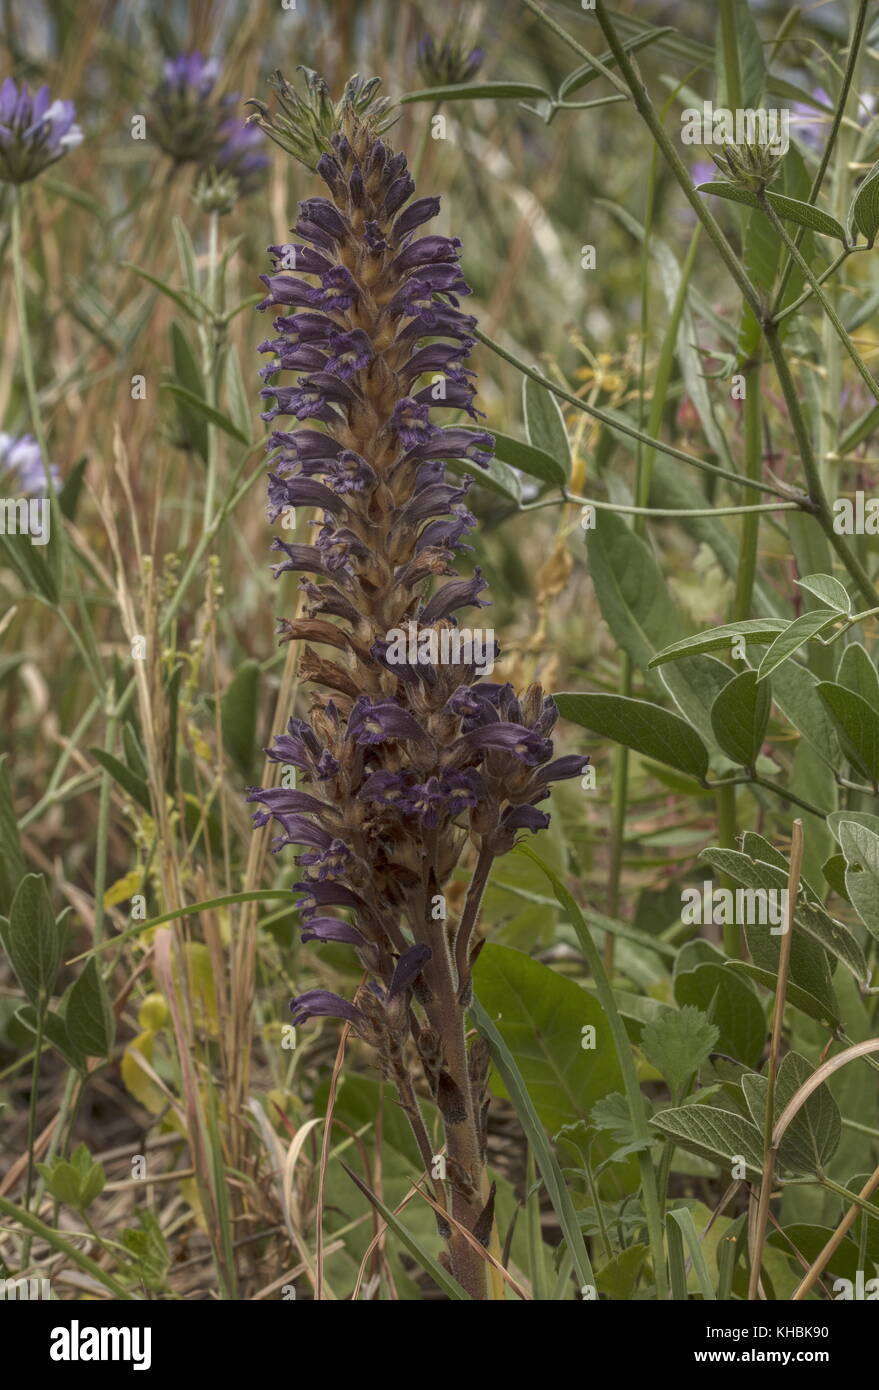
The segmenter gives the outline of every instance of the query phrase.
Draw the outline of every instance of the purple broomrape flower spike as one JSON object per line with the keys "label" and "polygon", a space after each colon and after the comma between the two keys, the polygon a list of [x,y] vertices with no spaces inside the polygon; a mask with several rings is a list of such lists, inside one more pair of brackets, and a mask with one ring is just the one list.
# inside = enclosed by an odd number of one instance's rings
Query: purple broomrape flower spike
{"label": "purple broomrape flower spike", "polygon": [[[310,514],[312,531],[272,542],[282,558],[274,573],[299,572],[305,611],[281,623],[283,640],[302,640],[300,676],[315,688],[307,720],[294,718],[268,751],[268,758],[296,770],[296,787],[248,790],[258,826],[273,818],[283,832],[276,844],[297,846],[302,939],[352,945],[368,977],[351,1004],[320,988],[294,1001],[295,1021],[328,1016],[349,1021],[397,1089],[428,1169],[433,1148],[419,1111],[411,1070],[415,1055],[445,1123],[453,1215],[479,1235],[492,1224],[479,1192],[486,1137],[488,1052],[481,1041],[465,1045],[465,1015],[471,996],[479,900],[494,858],[549,823],[542,803],[552,782],[579,774],[589,759],[573,754],[553,760],[554,703],[536,684],[518,696],[511,686],[480,681],[481,651],[498,654],[493,634],[477,644],[460,611],[476,616],[489,602],[481,572],[460,576],[453,565],[476,521],[465,505],[470,480],[446,472],[453,459],[484,468],[491,459],[493,437],[461,420],[477,418],[474,376],[466,367],[476,321],[458,306],[470,292],[461,270],[462,242],[427,230],[440,200],[416,196],[405,158],[387,146],[369,83],[348,85],[353,97],[334,107],[316,75],[307,73],[307,101],[279,76],[274,81],[286,115],[274,117],[258,102],[259,123],[281,145],[318,172],[328,192],[304,200],[289,242],[272,246],[261,310],[272,322],[262,345],[265,419],[278,423],[270,437],[269,514],[273,519],[298,506]],[[479,866],[458,921],[447,921],[445,889],[469,841]],[[445,1226],[453,1272],[476,1298],[484,1296],[484,1270],[467,1243]]]}

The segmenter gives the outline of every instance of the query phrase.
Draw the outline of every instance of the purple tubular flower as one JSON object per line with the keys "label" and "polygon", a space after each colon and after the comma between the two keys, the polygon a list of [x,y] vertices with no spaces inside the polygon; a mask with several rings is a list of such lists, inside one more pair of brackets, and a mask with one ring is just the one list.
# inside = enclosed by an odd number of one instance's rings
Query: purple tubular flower
{"label": "purple tubular flower", "polygon": [[393,264],[393,270],[402,273],[420,267],[455,262],[460,259],[462,243],[458,238],[448,238],[434,235],[422,238],[411,243],[399,254]]}
{"label": "purple tubular flower", "polygon": [[480,571],[477,567],[471,580],[455,580],[441,587],[426,605],[419,616],[419,621],[424,624],[428,624],[448,615],[455,610],[467,606],[480,608],[490,606],[490,601],[481,599],[477,596],[488,587],[483,579]]}
{"label": "purple tubular flower", "polygon": [[412,986],[426,963],[431,957],[432,953],[430,947],[425,944],[418,944],[411,947],[399,957],[387,993],[387,998],[392,999]]}
{"label": "purple tubular flower", "polygon": [[509,752],[529,765],[536,765],[544,761],[552,752],[551,741],[543,738],[535,731],[519,724],[497,721],[478,728],[464,735],[465,741],[473,748]]}
{"label": "purple tubular flower", "polygon": [[[335,807],[315,797],[292,788],[280,787],[266,788],[252,787],[247,789],[247,802],[261,802],[269,809],[265,812],[253,812],[254,823],[263,825],[270,816],[281,817],[300,813],[305,814],[314,813],[331,817],[339,815]],[[297,765],[308,768],[309,764],[303,756]]]}
{"label": "purple tubular flower", "polygon": [[550,817],[548,813],[542,812],[530,805],[508,807],[504,812],[501,819],[501,827],[508,832],[523,829],[535,832],[548,827],[550,823]]}
{"label": "purple tubular flower", "polygon": [[0,86],[0,180],[17,184],[29,181],[82,142],[82,131],[75,121],[75,108],[70,100],[51,100],[48,88],[42,85],[33,95],[23,82],[20,87],[8,76]]}
{"label": "purple tubular flower", "polygon": [[291,1001],[292,1021],[297,1026],[309,1019],[317,1017],[331,1017],[346,1020],[356,1027],[364,1022],[364,1015],[354,1004],[331,992],[323,989],[313,989],[306,992]]}
{"label": "purple tubular flower", "polygon": [[389,739],[425,739],[425,733],[416,718],[405,710],[395,699],[389,699],[375,702],[363,695],[353,707],[348,720],[348,734],[357,744],[368,745],[382,743]]}
{"label": "purple tubular flower", "polygon": [[310,478],[283,479],[269,473],[269,484],[270,520],[275,520],[285,506],[321,507],[335,514],[344,513],[347,509],[344,503],[336,493],[321,483]]}
{"label": "purple tubular flower", "polygon": [[302,925],[301,942],[306,943],[314,940],[324,942],[330,941],[362,947],[366,945],[366,939],[356,927],[337,919],[322,917],[311,917]]}

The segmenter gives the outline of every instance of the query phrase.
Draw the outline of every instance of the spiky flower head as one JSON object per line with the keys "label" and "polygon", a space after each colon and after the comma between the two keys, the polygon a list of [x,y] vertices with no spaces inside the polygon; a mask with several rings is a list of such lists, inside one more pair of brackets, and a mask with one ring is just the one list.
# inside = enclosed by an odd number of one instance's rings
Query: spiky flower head
{"label": "spiky flower head", "polygon": [[774,181],[780,171],[784,155],[776,146],[757,143],[736,144],[728,143],[719,154],[709,151],[715,164],[731,182],[752,193],[760,193]]}
{"label": "spiky flower head", "polygon": [[47,86],[41,86],[33,95],[23,82],[20,87],[8,76],[0,86],[0,180],[18,184],[31,180],[82,142],[82,131],[76,123],[74,103],[68,100],[52,100]]}
{"label": "spiky flower head", "polygon": [[472,80],[479,70],[484,59],[484,51],[480,48],[469,49],[458,41],[449,37],[439,44],[432,36],[426,36],[419,41],[417,52],[418,69],[427,86],[461,85]]}
{"label": "spiky flower head", "polygon": [[350,78],[339,101],[333,103],[326,81],[316,71],[300,65],[297,70],[304,75],[301,92],[277,70],[268,80],[276,94],[279,110],[271,111],[266,104],[256,99],[249,102],[255,109],[248,122],[258,125],[279,145],[314,173],[322,156],[330,153],[332,138],[341,128],[346,119],[368,121],[374,133],[379,134],[392,123],[385,119],[389,104],[386,98],[378,98],[379,78],[365,79],[356,74]]}

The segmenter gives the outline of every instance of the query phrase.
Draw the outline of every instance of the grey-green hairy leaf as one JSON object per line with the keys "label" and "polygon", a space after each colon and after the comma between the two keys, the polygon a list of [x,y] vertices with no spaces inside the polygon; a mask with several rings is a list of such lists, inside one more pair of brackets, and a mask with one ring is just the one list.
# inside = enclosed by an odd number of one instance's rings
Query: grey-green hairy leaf
{"label": "grey-green hairy leaf", "polygon": [[709,759],[708,751],[698,734],[679,716],[649,702],[616,695],[598,694],[581,694],[573,692],[556,695],[555,699],[562,716],[655,760],[702,780],[707,775]]}

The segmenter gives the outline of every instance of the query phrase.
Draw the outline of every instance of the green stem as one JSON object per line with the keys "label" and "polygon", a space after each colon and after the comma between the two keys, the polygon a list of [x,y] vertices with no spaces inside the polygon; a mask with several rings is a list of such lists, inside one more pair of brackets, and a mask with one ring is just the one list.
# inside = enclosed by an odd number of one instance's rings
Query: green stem
{"label": "green stem", "polygon": [[713,215],[696,191],[688,170],[675,146],[661,122],[645,86],[618,37],[603,0],[596,0],[596,14],[609,46],[632,95],[636,108],[650,130],[693,210],[714,244],[730,274],[755,315],[760,319],[763,312],[760,296]]}
{"label": "green stem", "polygon": [[[208,404],[216,410],[218,394],[218,366],[219,358],[217,338],[218,330],[217,325],[219,312],[217,276],[219,237],[219,213],[214,211],[209,214],[209,234],[207,288],[206,297],[210,312],[207,316],[203,329],[205,387]],[[206,487],[204,501],[204,530],[209,526],[214,510],[217,476],[217,428],[208,420],[207,427],[207,439],[208,447]]]}
{"label": "green stem", "polygon": [[[736,850],[737,823],[735,783],[728,783],[719,785],[717,792],[718,835],[720,848]],[[723,938],[724,950],[728,958],[734,960],[739,958],[741,954],[738,923],[734,921],[723,923]],[[730,888],[735,887],[725,874],[720,876],[721,887]]]}
{"label": "green stem", "polygon": [[628,99],[629,95],[624,84],[617,75],[593,54],[586,49],[545,11],[532,0],[524,0],[525,4],[542,22],[547,27],[592,68],[603,76],[621,93]]}
{"label": "green stem", "polygon": [[[833,261],[817,278],[818,284],[823,285],[850,256],[867,249],[866,247],[845,247]],[[774,321],[778,324],[782,322],[790,315],[794,313],[813,296],[814,291],[811,285],[798,296],[798,298],[784,308],[773,314]]]}

